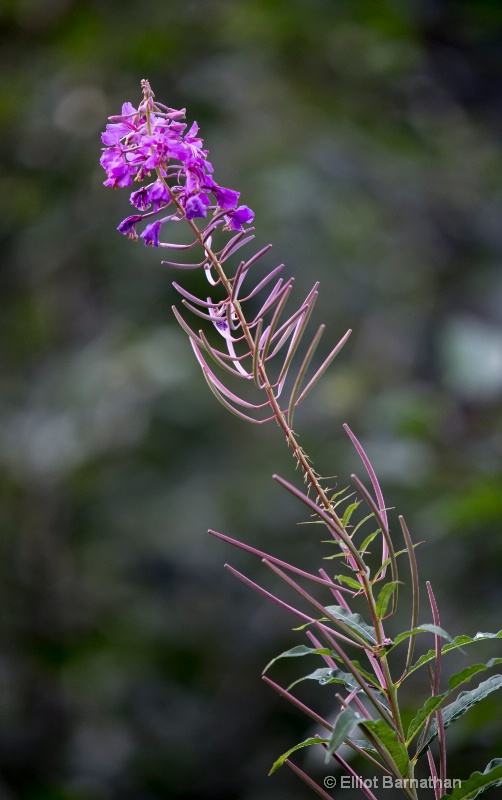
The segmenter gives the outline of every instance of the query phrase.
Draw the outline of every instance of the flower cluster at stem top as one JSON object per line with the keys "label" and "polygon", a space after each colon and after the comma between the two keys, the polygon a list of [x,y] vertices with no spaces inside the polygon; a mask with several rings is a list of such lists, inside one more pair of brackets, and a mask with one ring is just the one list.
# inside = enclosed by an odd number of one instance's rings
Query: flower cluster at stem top
{"label": "flower cluster at stem top", "polygon": [[253,211],[245,205],[238,206],[239,192],[219,186],[212,176],[213,168],[207,157],[209,151],[202,149],[203,140],[198,136],[198,126],[195,121],[185,134],[187,125],[181,121],[185,116],[185,110],[177,110],[155,102],[153,93],[147,81],[142,81],[144,98],[136,109],[130,102],[123,103],[121,115],[112,116],[101,138],[105,147],[100,162],[108,175],[104,185],[114,188],[129,187],[135,182],[140,183],[155,174],[154,180],[131,193],[130,201],[140,213],[128,217],[119,224],[118,231],[132,239],[138,239],[136,227],[142,220],[160,214],[170,206],[174,213],[156,219],[148,224],[140,235],[146,245],[162,246],[159,237],[163,222],[170,220],[205,218],[208,210],[213,211],[213,223],[222,224],[229,230],[241,231],[254,217]]}

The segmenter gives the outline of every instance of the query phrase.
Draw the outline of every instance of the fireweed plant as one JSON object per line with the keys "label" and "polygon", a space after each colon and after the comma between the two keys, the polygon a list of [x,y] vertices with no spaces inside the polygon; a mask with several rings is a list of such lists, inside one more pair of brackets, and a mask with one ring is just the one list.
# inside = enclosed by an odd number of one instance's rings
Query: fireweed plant
{"label": "fireweed plant", "polygon": [[[135,187],[129,199],[136,211],[118,225],[119,233],[146,245],[180,251],[192,250],[198,254],[192,263],[161,262],[177,268],[204,271],[212,296],[198,297],[174,282],[183,309],[173,308],[174,314],[189,340],[210,389],[227,410],[254,425],[276,420],[303,476],[306,489],[299,488],[275,474],[275,480],[305,506],[309,522],[322,526],[331,546],[327,559],[337,566],[336,574],[324,567],[316,575],[213,530],[211,534],[259,557],[300,598],[301,608],[286,603],[226,564],[227,568],[243,582],[291,613],[309,644],[300,644],[277,656],[264,671],[281,658],[316,656],[323,665],[286,688],[264,675],[264,682],[316,722],[317,734],[292,747],[273,764],[271,773],[285,763],[321,797],[332,797],[289,758],[297,749],[315,745],[325,749],[326,764],[333,759],[368,800],[382,798],[380,787],[396,787],[410,800],[422,797],[472,800],[491,788],[502,785],[502,758],[493,759],[486,768],[462,781],[448,777],[445,729],[490,693],[502,687],[502,674],[493,674],[473,688],[456,692],[475,675],[502,663],[502,657],[475,664],[449,677],[447,689],[441,683],[442,657],[452,650],[488,639],[502,639],[502,632],[450,637],[441,627],[438,608],[429,582],[426,587],[431,620],[422,624],[419,618],[419,584],[414,545],[403,517],[399,517],[401,549],[396,551],[380,486],[366,453],[350,428],[344,427],[361,460],[369,484],[352,474],[352,489],[335,490],[317,473],[293,429],[293,415],[348,339],[349,330],[317,368],[312,366],[324,325],[303,342],[318,293],[317,283],[293,312],[286,310],[294,280],[281,278],[282,264],[258,278],[256,266],[270,245],[229,267],[232,257],[253,239],[253,210],[239,203],[239,192],[218,185],[195,122],[187,131],[185,113],[157,102],[147,80],[143,80],[143,96],[137,108],[125,102],[120,115],[112,116],[101,138],[105,147],[100,161],[107,174],[105,185],[114,188]],[[335,700],[340,709],[332,722],[299,700],[292,688],[305,678],[333,688],[327,706]],[[421,667],[428,668],[430,691],[405,725],[400,706],[400,687]],[[410,628],[391,638],[386,631],[387,621],[396,612],[400,580],[398,566],[404,561],[411,588]],[[346,758],[347,747],[370,763],[380,777],[363,781]],[[190,229],[191,243],[183,244],[162,241],[170,224],[182,222]],[[434,646],[414,660],[415,646],[428,633],[434,637]],[[425,758],[428,777],[415,778],[417,759]],[[379,543],[379,560],[369,550]]]}

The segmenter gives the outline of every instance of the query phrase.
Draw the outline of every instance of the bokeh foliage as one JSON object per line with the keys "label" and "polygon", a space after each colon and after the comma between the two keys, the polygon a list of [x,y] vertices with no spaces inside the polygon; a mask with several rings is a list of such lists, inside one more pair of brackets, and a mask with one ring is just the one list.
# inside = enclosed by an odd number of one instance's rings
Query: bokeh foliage
{"label": "bokeh foliage", "polygon": [[[286,774],[265,778],[273,759],[305,733],[305,722],[280,702],[259,681],[260,670],[274,654],[296,643],[291,621],[237,584],[222,570],[225,559],[255,574],[261,567],[204,534],[209,526],[313,566],[319,553],[315,531],[295,524],[304,513],[269,480],[273,471],[295,478],[278,430],[249,428],[226,415],[209,393],[169,309],[176,297],[158,251],[124,240],[114,229],[128,212],[127,195],[102,188],[99,131],[124,100],[137,101],[140,79],[147,76],[159,98],[198,119],[220,183],[242,190],[242,200],[255,208],[258,244],[274,241],[270,264],[285,261],[301,296],[319,278],[322,291],[317,313],[333,343],[351,326],[353,337],[297,418],[296,425],[318,468],[344,485],[357,462],[340,428],[346,421],[362,440],[379,474],[389,504],[405,514],[419,548],[423,576],[431,579],[450,633],[500,629],[502,546],[502,10],[496,0],[238,0],[144,0],[6,0],[0,5],[2,202],[0,464],[1,525],[0,792],[7,800],[253,800],[275,796],[305,797],[307,789]],[[496,699],[452,733],[452,776],[463,777],[501,751],[502,733]]]}

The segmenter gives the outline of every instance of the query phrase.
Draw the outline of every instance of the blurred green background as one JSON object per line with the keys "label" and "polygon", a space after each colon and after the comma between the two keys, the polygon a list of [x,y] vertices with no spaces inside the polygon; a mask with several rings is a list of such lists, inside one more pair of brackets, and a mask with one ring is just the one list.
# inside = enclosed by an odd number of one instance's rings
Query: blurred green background
{"label": "blurred green background", "polygon": [[[270,658],[304,639],[291,631],[294,621],[240,584],[222,567],[226,560],[275,590],[281,590],[257,561],[207,536],[208,526],[314,568],[324,554],[317,531],[296,524],[306,513],[270,479],[273,472],[298,480],[277,427],[248,427],[225,413],[209,392],[169,308],[177,299],[171,280],[198,281],[160,266],[163,254],[122,238],[114,228],[130,211],[127,193],[103,189],[99,132],[124,101],[138,102],[140,78],[148,77],[158,98],[200,123],[219,183],[242,191],[242,201],[256,209],[257,246],[274,243],[268,266],[285,261],[302,297],[316,279],[322,282],[316,320],[327,322],[326,348],[352,326],[355,334],[295,420],[303,444],[323,474],[336,474],[342,487],[353,469],[363,472],[340,426],[346,421],[363,441],[379,475],[388,504],[405,515],[419,550],[422,579],[431,578],[442,610],[442,625],[453,634],[500,629],[502,552],[502,8],[498,0],[183,0],[3,0],[0,4],[2,82],[0,86],[1,172],[0,513],[2,522],[0,689],[0,796],[5,800],[248,800],[309,797],[311,792],[285,769],[267,779],[274,758],[311,732],[308,722],[261,684],[260,671]],[[464,777],[502,751],[501,705],[494,695],[451,729],[451,777]],[[335,705],[330,688],[303,690],[326,716]],[[498,654],[493,646],[457,658],[460,665]],[[276,676],[306,673],[311,664],[277,669]],[[328,768],[298,756],[321,781]],[[391,526],[400,544],[396,511]],[[431,621],[424,602],[421,621]]]}

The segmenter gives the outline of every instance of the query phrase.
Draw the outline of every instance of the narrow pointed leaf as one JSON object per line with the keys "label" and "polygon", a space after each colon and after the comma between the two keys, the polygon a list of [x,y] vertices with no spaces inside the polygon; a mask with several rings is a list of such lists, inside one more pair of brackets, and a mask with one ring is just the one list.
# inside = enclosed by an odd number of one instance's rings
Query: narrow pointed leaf
{"label": "narrow pointed leaf", "polygon": [[473,675],[502,663],[502,658],[492,658],[486,663],[481,663],[473,665],[450,677],[449,682],[449,689],[452,691],[462,683],[470,679]]}
{"label": "narrow pointed leaf", "polygon": [[313,737],[315,738],[310,738],[296,745],[289,750],[277,759],[274,763],[269,773],[271,775],[280,767],[281,767],[291,754],[299,749],[309,746],[319,744],[328,743],[329,740],[318,737]]}
{"label": "narrow pointed leaf", "polygon": [[350,742],[362,749],[369,752],[373,754],[378,754],[378,752],[373,745],[370,744],[370,742],[364,739],[357,739],[350,737]]}
{"label": "narrow pointed leaf", "polygon": [[[485,664],[481,664],[473,665],[454,675],[449,679],[449,691],[443,693],[429,698],[411,722],[408,729],[407,736],[407,746],[431,714],[439,708],[443,706],[444,700],[447,699],[458,686],[470,680],[476,674],[498,664],[502,663],[502,658],[493,658]],[[493,676],[496,678],[500,676]]]}
{"label": "narrow pointed leaf", "polygon": [[[475,689],[465,692],[461,692],[455,701],[449,705],[443,708],[443,723],[445,728],[451,724],[464,714],[473,706],[482,700],[494,691],[502,688],[502,675],[498,674],[493,676],[480,684]],[[416,757],[417,758],[422,754],[438,734],[437,723],[434,721],[431,725],[428,735]]]}
{"label": "narrow pointed leaf", "polygon": [[381,590],[378,597],[376,604],[376,611],[377,615],[381,620],[385,615],[387,610],[388,604],[392,596],[397,588],[399,581],[393,581],[384,585]]}
{"label": "narrow pointed leaf", "polygon": [[342,522],[344,526],[347,526],[353,513],[360,505],[360,500],[349,505],[345,511],[343,515]]}
{"label": "narrow pointed leaf", "polygon": [[[366,640],[362,637],[354,625],[350,626],[344,620],[343,615],[330,614],[330,607],[324,607],[315,597],[305,590],[295,581],[275,565],[265,559],[264,563],[295,591],[316,609],[322,616],[325,612],[328,616],[328,621],[336,623],[343,633],[337,635],[349,644],[352,644],[365,649],[367,646]],[[341,610],[346,613],[345,609]]]}
{"label": "narrow pointed leaf", "polygon": [[406,737],[406,744],[408,747],[414,737],[421,729],[432,714],[438,709],[439,709],[446,698],[450,693],[446,692],[440,695],[430,697],[412,720],[409,725]]}
{"label": "narrow pointed leaf", "polygon": [[461,783],[461,787],[456,787],[451,794],[441,796],[441,800],[476,800],[488,790],[502,785],[502,758],[496,758],[489,763],[483,773],[477,772],[473,772],[469,778]]}
{"label": "narrow pointed leaf", "polygon": [[[359,548],[359,551],[362,555],[366,552],[369,545],[378,535],[380,532],[380,528],[378,530],[370,534],[366,537],[362,543]],[[363,522],[364,522],[373,517],[373,514],[368,515]]]}
{"label": "narrow pointed leaf", "polygon": [[374,629],[366,623],[364,621],[360,615],[356,613],[350,613],[344,608],[341,606],[335,605],[325,607],[326,612],[342,622],[348,627],[359,635],[363,639],[372,645],[376,645],[377,641]]}
{"label": "narrow pointed leaf", "polygon": [[336,720],[331,734],[328,743],[325,763],[328,763],[331,755],[337,750],[350,735],[352,731],[361,719],[360,715],[354,713],[351,709],[347,708],[342,711],[338,716]]}
{"label": "narrow pointed leaf", "polygon": [[351,661],[358,671],[365,679],[370,686],[374,688],[380,688],[378,684],[374,675],[372,675],[361,667],[360,663],[356,660]]}
{"label": "narrow pointed leaf", "polygon": [[331,650],[326,648],[312,648],[305,645],[299,645],[286,651],[275,657],[267,664],[262,673],[265,674],[274,663],[280,659],[288,657],[300,657],[311,654],[328,655],[333,655]]}
{"label": "narrow pointed leaf", "polygon": [[[425,623],[411,630],[403,632],[396,637],[393,643],[393,648],[410,637],[420,633],[426,632],[443,637],[451,642],[452,640],[451,636],[443,629],[436,625]],[[434,652],[434,658],[435,656],[435,650]]]}
{"label": "narrow pointed leaf", "polygon": [[[502,638],[502,630],[497,633],[481,632],[476,633],[474,637],[470,637],[466,635],[460,635],[456,637],[450,642],[444,645],[441,652],[444,655],[452,650],[480,641],[496,638]],[[426,654],[422,655],[417,661],[409,670],[407,674],[410,674],[421,666],[435,658],[435,650],[429,650]]]}
{"label": "narrow pointed leaf", "polygon": [[312,680],[316,681],[322,686],[333,683],[337,683],[342,684],[351,692],[357,688],[358,692],[361,688],[351,673],[346,672],[328,667],[324,668],[320,668],[309,674],[298,679],[288,687],[288,692],[297,684],[306,680]]}
{"label": "narrow pointed leaf", "polygon": [[[334,577],[336,580],[346,585],[355,591],[360,592],[362,588],[361,584],[354,578],[341,574]],[[345,555],[344,553],[340,555]]]}
{"label": "narrow pointed leaf", "polygon": [[400,742],[395,731],[382,720],[364,720],[359,724],[363,732],[369,731],[387,753],[390,757],[390,759],[396,766],[402,776],[408,775],[409,757],[406,748],[402,742]]}

